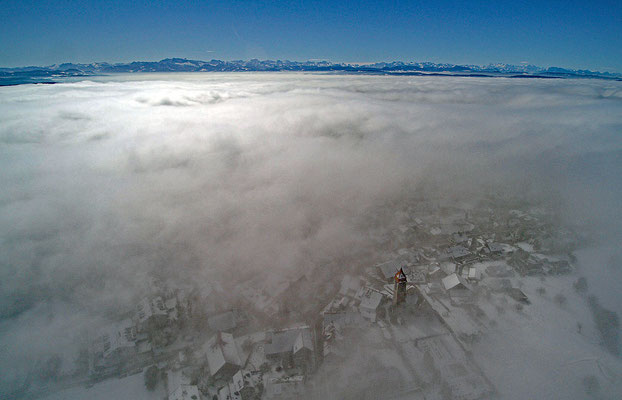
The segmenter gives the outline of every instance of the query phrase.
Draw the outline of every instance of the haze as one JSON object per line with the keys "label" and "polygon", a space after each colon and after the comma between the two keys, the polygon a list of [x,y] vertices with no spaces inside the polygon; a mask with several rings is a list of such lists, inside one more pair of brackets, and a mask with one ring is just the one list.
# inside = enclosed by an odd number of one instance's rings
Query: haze
{"label": "haze", "polygon": [[[336,286],[344,275],[385,261],[385,248],[378,248],[364,227],[382,210],[423,197],[454,205],[474,204],[492,194],[555,210],[560,225],[574,229],[582,237],[575,270],[561,286],[572,299],[572,284],[580,275],[588,278],[590,291],[606,309],[622,314],[620,255],[622,175],[622,81],[593,80],[361,76],[309,74],[193,74],[120,75],[49,85],[25,85],[0,88],[0,362],[0,392],[11,393],[39,360],[58,354],[70,361],[86,338],[121,315],[131,312],[157,279],[181,286],[208,284],[225,288],[218,304],[236,304],[242,281],[267,290],[303,275],[320,285],[332,280]],[[620,358],[602,347],[585,302],[571,300],[560,311],[559,322],[542,322],[557,315],[536,314],[516,325],[499,323],[498,330],[484,336],[472,353],[497,390],[499,398],[585,398],[581,379],[589,372],[566,367],[578,359],[597,359],[613,372],[599,379],[601,389],[595,396],[618,399],[622,392]],[[391,216],[378,222],[387,231],[399,228],[399,218]],[[576,335],[572,314],[584,325],[585,336]],[[356,371],[356,358],[344,364],[343,371]],[[325,301],[317,296],[308,303]]]}

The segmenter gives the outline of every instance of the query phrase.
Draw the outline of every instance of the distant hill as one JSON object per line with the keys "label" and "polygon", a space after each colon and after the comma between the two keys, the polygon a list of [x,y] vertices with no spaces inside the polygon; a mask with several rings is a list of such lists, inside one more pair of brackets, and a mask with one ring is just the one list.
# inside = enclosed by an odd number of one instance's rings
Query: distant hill
{"label": "distant hill", "polygon": [[0,68],[0,85],[10,85],[28,83],[52,83],[57,79],[67,77],[96,75],[114,73],[161,72],[230,72],[253,71],[299,71],[399,75],[437,75],[495,77],[500,76],[516,78],[592,78],[622,80],[622,74],[584,70],[574,70],[555,67],[543,68],[531,65],[492,64],[485,66],[470,65],[440,64],[428,62],[381,62],[370,64],[333,63],[326,61],[308,61],[302,62],[282,60],[244,60],[226,61],[218,60],[204,61],[179,58],[168,58],[157,62],[103,63],[80,64],[66,63],[40,67],[35,66],[11,68]]}

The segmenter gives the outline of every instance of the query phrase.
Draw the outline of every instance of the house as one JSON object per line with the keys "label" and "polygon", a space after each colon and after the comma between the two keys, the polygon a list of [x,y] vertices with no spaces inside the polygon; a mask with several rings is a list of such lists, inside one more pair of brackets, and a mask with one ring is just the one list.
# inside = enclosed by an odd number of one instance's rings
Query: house
{"label": "house", "polygon": [[238,371],[227,384],[218,391],[218,400],[241,400],[253,398],[252,394],[254,394],[254,389],[245,386],[245,383],[243,378],[242,371]]}
{"label": "house", "polygon": [[223,332],[219,332],[208,341],[204,347],[206,357],[211,376],[217,379],[223,379],[228,380],[240,369],[242,363],[233,335]]}
{"label": "house", "polygon": [[440,267],[445,275],[449,275],[456,272],[458,269],[458,265],[455,263],[449,261],[445,261],[441,263],[440,262]]}
{"label": "house", "polygon": [[534,257],[528,252],[520,248],[514,252],[508,261],[508,263],[518,271],[523,276],[527,275],[531,276],[535,275],[539,275],[544,273],[544,262],[542,258]]}
{"label": "house", "polygon": [[459,261],[465,259],[471,254],[468,249],[461,245],[457,245],[449,248],[444,251],[439,257],[440,260],[454,260]]}
{"label": "house", "polygon": [[345,355],[343,349],[338,345],[344,337],[344,330],[349,328],[354,329],[360,329],[364,327],[369,323],[360,313],[352,311],[344,311],[346,312],[326,313],[323,316],[323,326],[322,330],[323,336],[323,362],[336,362],[343,359]]}
{"label": "house", "polygon": [[271,378],[266,381],[264,394],[266,399],[288,399],[299,398],[302,396],[304,388],[304,376],[297,375],[295,376],[280,378]]}
{"label": "house", "polygon": [[445,290],[449,292],[453,290],[471,290],[470,286],[463,277],[455,273],[447,276],[441,280],[442,283]]}
{"label": "house", "polygon": [[499,256],[503,254],[505,250],[504,246],[502,244],[494,242],[491,242],[486,244],[486,246],[490,254],[494,256]]}
{"label": "house", "polygon": [[443,270],[440,266],[434,265],[429,266],[429,267],[427,275],[428,275],[428,280],[432,281],[433,280],[442,279],[445,275],[445,274]]}
{"label": "house", "polygon": [[167,376],[168,400],[200,400],[201,398],[197,385],[191,385],[188,377],[183,374],[181,370],[177,370],[175,371],[168,371]]}
{"label": "house", "polygon": [[351,311],[344,311],[346,312],[341,312],[325,313],[323,316],[323,327],[325,331],[329,326],[333,326],[340,331],[344,328],[351,327],[363,327],[368,323],[366,319],[359,313]]}
{"label": "house", "polygon": [[398,257],[399,255],[398,260],[399,261],[404,265],[411,265],[419,262],[420,261],[420,257],[419,252],[408,248],[402,248],[398,250],[397,249]]}
{"label": "house", "polygon": [[381,277],[389,283],[392,283],[394,279],[394,275],[398,272],[402,266],[403,268],[403,262],[400,260],[394,260],[382,263],[375,266],[379,273]]}
{"label": "house", "polygon": [[512,298],[518,302],[525,304],[530,304],[530,302],[528,298],[524,292],[517,288],[510,288],[506,290],[506,293]]}
{"label": "house", "polygon": [[126,319],[103,328],[100,333],[91,344],[89,351],[89,373],[94,377],[100,378],[114,375],[119,373],[120,367],[126,361],[135,359],[138,354],[136,350],[136,339],[137,335],[136,328],[132,320]]}
{"label": "house", "polygon": [[169,394],[168,400],[200,400],[201,398],[197,385],[180,385],[177,389]]}
{"label": "house", "polygon": [[422,284],[426,282],[426,274],[424,270],[419,269],[417,270],[413,269],[408,275],[408,281],[411,283],[415,283]]}
{"label": "house", "polygon": [[382,300],[382,295],[378,292],[370,288],[366,287],[361,289],[357,295],[357,297],[361,299],[361,302],[359,306],[359,310],[362,315],[366,318],[372,321],[376,321],[376,316],[377,310]]}
{"label": "house", "polygon": [[442,279],[442,284],[445,290],[449,295],[452,303],[457,305],[462,304],[470,303],[472,300],[472,296],[471,287],[461,275],[454,273]]}
{"label": "house", "polygon": [[462,272],[462,276],[469,281],[474,282],[481,280],[481,271],[475,267],[471,266],[463,268]]}
{"label": "house", "polygon": [[98,348],[101,352],[102,357],[107,364],[113,364],[135,354],[136,329],[133,323],[130,319],[126,319],[118,323],[110,326],[109,326],[100,337],[98,340]]}
{"label": "house", "polygon": [[286,367],[290,367],[297,366],[302,368],[313,367],[314,363],[314,346],[313,337],[310,327],[306,327],[288,329],[280,331],[272,332],[267,335],[267,342],[264,347],[265,357],[274,362],[281,362]]}
{"label": "house", "polygon": [[345,297],[354,297],[358,291],[363,285],[359,277],[354,277],[350,275],[345,275],[342,280],[340,289],[339,294]]}
{"label": "house", "polygon": [[159,296],[151,299],[143,298],[136,306],[136,317],[138,324],[139,330],[147,329],[152,326],[163,326],[169,319],[167,310],[161,297]]}

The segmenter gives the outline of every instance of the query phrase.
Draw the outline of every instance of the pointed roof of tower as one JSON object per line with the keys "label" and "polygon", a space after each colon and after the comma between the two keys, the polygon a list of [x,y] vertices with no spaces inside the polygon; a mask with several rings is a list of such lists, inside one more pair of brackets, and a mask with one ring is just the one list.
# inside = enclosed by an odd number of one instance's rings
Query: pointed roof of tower
{"label": "pointed roof of tower", "polygon": [[401,269],[395,274],[395,281],[398,282],[406,282],[407,280],[407,278],[404,272],[403,273],[403,268],[399,268]]}

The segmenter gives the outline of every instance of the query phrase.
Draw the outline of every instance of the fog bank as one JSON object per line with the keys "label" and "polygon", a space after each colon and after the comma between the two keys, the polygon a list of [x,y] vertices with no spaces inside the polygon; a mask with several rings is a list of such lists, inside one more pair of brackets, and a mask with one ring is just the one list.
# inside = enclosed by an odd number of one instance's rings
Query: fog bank
{"label": "fog bank", "polygon": [[[581,230],[591,240],[619,246],[622,184],[622,82],[593,80],[541,80],[281,74],[157,74],[102,77],[94,80],[50,85],[28,85],[0,88],[0,317],[0,370],[9,382],[47,354],[74,349],[84,333],[133,308],[136,300],[147,292],[153,279],[172,280],[180,283],[221,282],[235,299],[235,280],[252,277],[257,287],[269,287],[283,277],[295,277],[321,264],[346,269],[350,263],[374,265],[376,249],[361,226],[377,208],[422,194],[445,202],[468,203],[491,193],[548,205],[558,211],[560,220]],[[611,275],[595,273],[590,275],[605,282]],[[621,278],[619,268],[610,273]]]}

